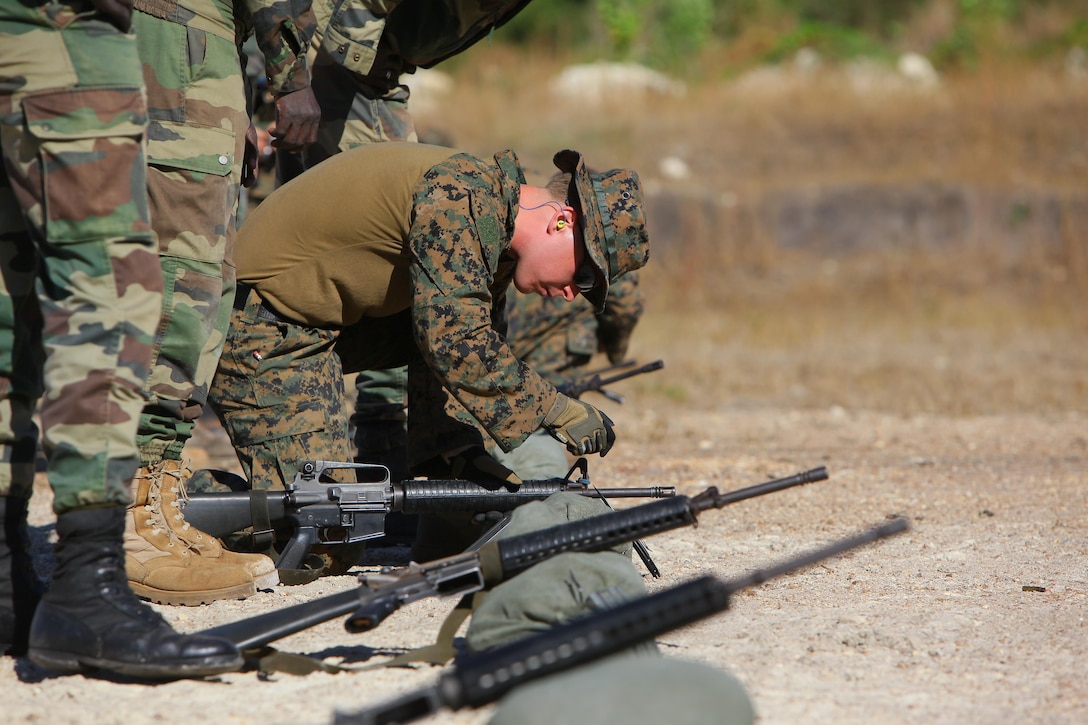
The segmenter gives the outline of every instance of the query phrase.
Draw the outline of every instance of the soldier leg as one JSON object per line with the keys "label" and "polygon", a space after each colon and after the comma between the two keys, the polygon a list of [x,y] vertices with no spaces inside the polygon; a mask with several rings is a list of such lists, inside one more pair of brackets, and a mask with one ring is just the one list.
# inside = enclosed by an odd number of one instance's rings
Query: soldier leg
{"label": "soldier leg", "polygon": [[0,166],[0,393],[0,552],[0,655],[25,656],[31,620],[44,589],[34,569],[29,548],[26,517],[29,498],[32,494],[39,429],[34,419],[36,402],[41,396],[44,353],[41,341],[42,321],[34,290],[37,256],[22,219],[22,213],[11,188],[6,171]]}
{"label": "soldier leg", "polygon": [[361,370],[356,377],[354,411],[351,417],[352,436],[356,449],[355,461],[385,465],[389,468],[392,480],[399,481],[408,478],[407,450],[407,366],[383,370]]}
{"label": "soldier leg", "polygon": [[[350,456],[344,403],[343,369],[334,349],[337,331],[305,327],[280,319],[262,303],[258,294],[244,286],[245,296],[239,295],[221,362],[210,391],[210,401],[237,452],[244,472],[252,488],[281,489],[295,477],[301,459],[348,461]],[[315,548],[314,553],[324,556],[327,573],[340,573],[356,563],[364,551],[361,545],[333,545]]]}
{"label": "soldier leg", "polygon": [[338,332],[308,327],[285,321],[263,305],[257,292],[243,287],[247,294],[238,296],[221,362],[210,391],[210,401],[234,446],[247,479],[253,488],[280,489],[294,479],[299,461],[309,459],[350,461],[346,418],[343,407],[343,370],[333,348]]}
{"label": "soldier leg", "polygon": [[[17,93],[0,93],[0,132],[6,173],[41,259],[37,287],[42,345],[47,352],[41,410],[43,440],[57,521],[56,565],[52,585],[36,607],[29,635],[29,656],[38,665],[66,672],[103,670],[141,677],[165,678],[221,672],[239,667],[243,660],[234,645],[216,638],[180,635],[132,595],[122,572],[122,536],[130,480],[139,460],[134,440],[154,330],[159,318],[161,287],[147,212],[143,145],[146,111],[134,39],[102,20],[88,3],[52,6],[49,14],[7,0],[0,1],[0,76],[21,78]],[[5,505],[4,548],[11,549],[8,524],[25,522],[25,507],[14,522],[8,522],[9,500]],[[18,427],[4,423],[0,431]]]}
{"label": "soldier leg", "polygon": [[229,262],[235,227],[247,117],[242,73],[233,41],[138,11],[133,15],[151,112],[148,189],[152,221],[159,240],[159,259],[164,282],[163,317],[154,341],[152,366],[146,389],[149,401],[141,413],[137,439],[142,461],[133,495],[143,514],[130,516],[126,539],[130,579],[139,593],[160,602],[188,604],[246,596],[277,582],[274,564],[267,556],[230,553],[213,537],[189,526],[176,503],[184,497],[184,484],[191,471],[181,462],[182,452],[207,399],[207,391],[221,351],[234,290],[234,272]]}
{"label": "soldier leg", "polygon": [[[350,419],[350,430],[355,450],[355,462],[382,464],[388,468],[392,481],[401,481],[409,478],[407,446],[407,366],[383,370],[363,370],[356,375],[354,410]],[[386,517],[384,538],[375,541],[372,545],[393,544],[409,542],[415,537],[418,530],[418,515],[393,512]]]}
{"label": "soldier leg", "polygon": [[151,110],[148,179],[152,221],[159,240],[159,252],[164,284],[163,319],[154,341],[152,368],[147,387],[150,400],[141,416],[138,441],[143,463],[150,467],[164,458],[178,460],[207,399],[207,391],[220,356],[234,293],[234,271],[230,263],[238,201],[245,132],[248,125],[243,79],[234,42],[138,11],[134,20]]}

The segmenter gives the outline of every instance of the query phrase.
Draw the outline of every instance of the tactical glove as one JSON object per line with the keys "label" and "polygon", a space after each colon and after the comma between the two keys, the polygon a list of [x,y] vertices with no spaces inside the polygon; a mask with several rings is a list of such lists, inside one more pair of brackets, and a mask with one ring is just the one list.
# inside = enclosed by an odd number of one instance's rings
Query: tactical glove
{"label": "tactical glove", "polygon": [[608,453],[615,441],[612,420],[601,411],[591,405],[563,394],[559,393],[544,421],[543,425],[549,434],[566,445],[570,452],[577,455],[599,452],[602,457]]}
{"label": "tactical glove", "polygon": [[486,485],[497,482],[512,484],[521,484],[522,480],[518,477],[516,473],[488,454],[482,446],[472,446],[449,457],[448,462],[450,478],[466,480]]}

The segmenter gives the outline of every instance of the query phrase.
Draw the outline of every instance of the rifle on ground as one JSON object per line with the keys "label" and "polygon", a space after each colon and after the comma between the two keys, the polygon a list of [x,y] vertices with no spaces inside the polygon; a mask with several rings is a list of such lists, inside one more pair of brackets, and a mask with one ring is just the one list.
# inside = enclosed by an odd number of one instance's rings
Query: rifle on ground
{"label": "rifle on ground", "polygon": [[574,398],[578,398],[586,392],[594,391],[617,403],[624,403],[624,397],[604,388],[604,386],[646,373],[662,369],[665,365],[661,359],[650,363],[602,378],[602,374],[630,367],[636,363],[628,361],[603,369],[579,379],[561,383],[556,387],[560,392]]}
{"label": "rifle on ground", "polygon": [[601,551],[632,540],[686,526],[697,526],[698,513],[795,486],[828,479],[825,466],[722,494],[713,485],[691,498],[679,494],[645,504],[502,539],[489,539],[475,550],[421,564],[412,564],[396,572],[360,575],[361,587],[205,630],[201,633],[226,638],[242,649],[258,647],[338,617],[350,615],[344,624],[348,632],[359,633],[373,629],[405,604],[427,597],[465,595],[489,588],[552,556],[571,551]]}
{"label": "rifle on ground", "polygon": [[[507,484],[492,488],[467,480],[416,479],[393,483],[388,468],[378,464],[302,461],[294,480],[282,491],[245,490],[220,493],[192,493],[185,496],[183,512],[187,523],[220,539],[253,526],[255,539],[263,535],[271,540],[274,521],[288,522],[292,529],[291,537],[283,547],[275,564],[282,570],[299,569],[315,544],[350,544],[385,536],[385,518],[389,513],[508,512],[529,501],[542,500],[555,493],[565,491],[598,498],[662,498],[675,495],[674,486],[635,488],[597,488],[590,484],[584,460],[579,460],[564,479],[527,480],[519,485]],[[337,472],[346,472],[353,481],[337,481]],[[577,468],[582,474],[573,481],[570,477]]]}
{"label": "rifle on ground", "polygon": [[728,609],[731,597],[738,592],[909,529],[908,520],[900,518],[870,530],[734,580],[723,581],[711,576],[705,576],[579,619],[512,643],[484,652],[460,658],[453,669],[441,675],[436,684],[357,713],[335,713],[334,725],[380,725],[411,722],[444,709],[478,708],[498,700],[511,690],[525,683],[598,660]]}

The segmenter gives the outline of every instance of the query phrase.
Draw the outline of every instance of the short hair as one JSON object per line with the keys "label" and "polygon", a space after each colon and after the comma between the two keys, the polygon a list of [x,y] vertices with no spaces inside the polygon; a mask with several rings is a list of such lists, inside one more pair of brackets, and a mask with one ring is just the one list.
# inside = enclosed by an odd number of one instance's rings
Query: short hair
{"label": "short hair", "polygon": [[558,172],[549,179],[544,188],[553,199],[565,205],[569,204],[569,191],[572,179],[572,173],[568,172]]}

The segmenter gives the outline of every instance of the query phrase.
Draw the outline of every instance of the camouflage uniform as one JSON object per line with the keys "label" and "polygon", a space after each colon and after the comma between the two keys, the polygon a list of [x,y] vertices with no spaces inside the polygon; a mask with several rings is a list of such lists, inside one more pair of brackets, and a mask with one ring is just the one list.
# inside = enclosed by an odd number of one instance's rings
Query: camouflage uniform
{"label": "camouflage uniform", "polygon": [[126,504],[131,501],[128,483],[140,462],[134,439],[161,301],[161,284],[147,204],[142,136],[148,121],[134,38],[96,17],[87,18],[92,5],[79,1],[50,5],[0,0],[0,125],[4,162],[0,186],[0,425],[0,495],[28,498],[32,490],[37,429],[31,415],[40,396],[42,433],[56,513],[99,504]]}
{"label": "camouflage uniform", "polygon": [[622,362],[626,355],[628,340],[643,311],[642,295],[638,285],[638,271],[623,276],[609,292],[608,306],[598,315],[586,298],[578,297],[570,302],[560,299],[514,293],[509,296],[507,308],[508,336],[514,354],[555,384],[567,381],[576,373],[573,368],[585,366],[598,351],[603,351],[614,365]]}
{"label": "camouflage uniform", "polygon": [[153,366],[147,388],[150,400],[141,417],[138,442],[145,466],[166,458],[178,460],[205,402],[225,336],[236,281],[230,251],[235,237],[245,136],[249,121],[240,50],[243,40],[255,31],[271,87],[278,96],[308,87],[309,79],[304,52],[316,25],[308,0],[136,0],[134,18],[147,87],[151,122],[149,133],[149,193],[165,286],[163,321],[155,338]]}
{"label": "camouflage uniform", "polygon": [[[338,406],[341,373],[408,363],[413,430],[409,448],[422,459],[449,448],[482,441],[472,424],[456,421],[445,413],[446,389],[505,450],[516,445],[540,425],[556,395],[555,389],[513,356],[497,328],[515,263],[507,251],[524,175],[513,152],[501,152],[490,164],[465,154],[421,144],[373,144],[342,153],[274,194],[252,214],[239,239],[240,280],[253,287],[247,298],[239,300],[211,396],[253,485],[270,488],[291,479],[297,459],[337,455],[346,438],[346,421],[332,425],[329,406]],[[363,271],[376,261],[351,257],[359,239],[330,239],[330,227],[401,235],[385,240],[393,246],[380,253],[391,268],[368,288]],[[306,199],[310,189],[332,209],[359,210],[347,222],[327,213],[294,223],[296,199]],[[277,254],[302,261],[275,274],[247,267],[247,253],[256,267],[277,268]],[[274,229],[291,238],[303,235],[294,248],[268,236]],[[307,438],[325,437],[325,445],[302,441]],[[376,204],[364,203],[370,189]],[[253,324],[263,315],[266,326]]]}

